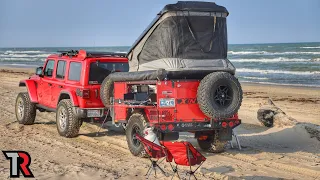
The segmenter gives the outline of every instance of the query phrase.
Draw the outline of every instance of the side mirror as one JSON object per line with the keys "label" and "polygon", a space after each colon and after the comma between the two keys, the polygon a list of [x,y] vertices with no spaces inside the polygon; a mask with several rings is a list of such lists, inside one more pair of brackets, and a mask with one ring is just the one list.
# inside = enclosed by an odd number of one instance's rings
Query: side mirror
{"label": "side mirror", "polygon": [[37,67],[36,70],[36,75],[39,75],[41,78],[43,76],[42,72],[43,74],[43,67]]}

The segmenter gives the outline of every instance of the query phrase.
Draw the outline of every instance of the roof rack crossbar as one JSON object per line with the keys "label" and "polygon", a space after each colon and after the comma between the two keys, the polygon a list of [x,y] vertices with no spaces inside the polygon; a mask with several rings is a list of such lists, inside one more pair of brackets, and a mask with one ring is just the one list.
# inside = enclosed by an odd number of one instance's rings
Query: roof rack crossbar
{"label": "roof rack crossbar", "polygon": [[111,56],[125,57],[126,55],[126,53],[122,53],[118,52],[120,53],[114,52],[87,52],[87,56],[90,57],[100,57],[109,56],[113,57]]}
{"label": "roof rack crossbar", "polygon": [[[116,52],[104,52],[90,51],[86,51],[86,57],[126,57],[126,53]],[[56,51],[61,54],[59,55],[62,56],[68,56],[73,57],[71,56],[76,56],[80,53],[79,52],[78,50],[72,50],[68,51]]]}

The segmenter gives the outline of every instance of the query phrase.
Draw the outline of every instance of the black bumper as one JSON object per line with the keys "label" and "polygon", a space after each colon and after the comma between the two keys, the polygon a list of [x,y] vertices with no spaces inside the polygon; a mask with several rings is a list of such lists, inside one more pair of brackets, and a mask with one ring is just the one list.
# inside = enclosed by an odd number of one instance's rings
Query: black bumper
{"label": "black bumper", "polygon": [[153,126],[162,132],[166,133],[167,132],[178,132],[197,131],[207,131],[221,129],[232,129],[240,125],[241,124],[241,120],[218,120],[220,121],[200,122],[180,122],[164,123],[154,124]]}
{"label": "black bumper", "polygon": [[[104,115],[105,109],[103,108],[86,108],[88,109],[84,108],[74,107],[74,112],[76,117],[81,118],[97,118],[95,117],[99,118],[103,117],[105,114]],[[98,116],[92,117],[88,117],[88,111],[90,110],[98,110],[100,111],[100,115]]]}

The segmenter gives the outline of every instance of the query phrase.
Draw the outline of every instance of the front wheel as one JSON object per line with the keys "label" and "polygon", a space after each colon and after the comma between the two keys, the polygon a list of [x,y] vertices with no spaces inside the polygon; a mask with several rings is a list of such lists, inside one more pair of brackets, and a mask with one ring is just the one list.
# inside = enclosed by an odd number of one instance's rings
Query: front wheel
{"label": "front wheel", "polygon": [[197,138],[197,143],[198,141],[199,146],[202,150],[214,153],[220,153],[225,151],[227,145],[227,141],[221,141],[217,139],[213,138],[215,137],[211,135],[212,136],[209,136],[205,139],[203,139]]}
{"label": "front wheel", "polygon": [[30,101],[30,98],[27,92],[21,92],[23,93],[19,93],[16,99],[15,110],[16,118],[19,123],[25,125],[30,125],[34,124],[35,119],[36,115],[36,108],[35,104]]}
{"label": "front wheel", "polygon": [[127,126],[126,124],[126,138],[129,150],[134,156],[145,157],[147,156],[142,143],[141,144],[137,138],[136,139],[136,134],[141,134],[139,135],[143,136],[143,132],[146,127],[146,123],[145,119],[143,115],[139,113],[135,113],[130,116]]}
{"label": "front wheel", "polygon": [[82,121],[76,117],[73,111],[73,105],[71,100],[69,99],[64,99],[59,102],[56,114],[56,119],[57,129],[60,135],[66,137],[70,138],[75,137],[78,135],[81,124]]}

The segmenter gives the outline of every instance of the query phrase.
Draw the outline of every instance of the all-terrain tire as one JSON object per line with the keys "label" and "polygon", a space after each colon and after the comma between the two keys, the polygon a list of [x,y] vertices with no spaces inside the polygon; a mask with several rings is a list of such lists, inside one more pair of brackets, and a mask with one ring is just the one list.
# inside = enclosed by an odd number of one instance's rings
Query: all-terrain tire
{"label": "all-terrain tire", "polygon": [[35,119],[36,115],[36,108],[35,104],[30,101],[30,98],[28,93],[26,92],[20,92],[17,97],[16,99],[15,110],[16,118],[19,123],[25,125],[30,125],[34,124]]}
{"label": "all-terrain tire", "polygon": [[142,143],[141,143],[136,139],[135,138],[135,134],[138,133],[142,136],[144,136],[143,133],[144,129],[145,129],[147,124],[146,123],[145,117],[140,113],[135,113],[130,116],[127,126],[126,124],[126,138],[129,150],[134,156],[143,157],[147,157],[147,155],[145,151]]}
{"label": "all-terrain tire", "polygon": [[198,137],[197,141],[199,146],[202,150],[214,153],[220,153],[225,151],[227,145],[227,141],[222,141],[216,140],[215,141],[213,137],[209,137],[205,140],[200,140]]}
{"label": "all-terrain tire", "polygon": [[242,101],[242,91],[241,86],[238,80],[234,76],[229,73],[225,72],[214,72],[204,77],[201,81],[197,91],[197,100],[200,108],[203,113],[209,117],[214,118],[227,118],[232,116],[237,113],[241,105]]}
{"label": "all-terrain tire", "polygon": [[103,104],[106,106],[111,104],[110,99],[110,98],[114,96],[113,94],[114,94],[113,82],[110,78],[106,77],[103,81],[100,87],[100,98]]}
{"label": "all-terrain tire", "polygon": [[57,129],[60,135],[69,138],[75,137],[78,135],[80,128],[81,124],[81,120],[75,116],[74,112],[73,111],[73,104],[71,100],[69,99],[64,99],[59,102],[58,107],[56,113],[56,119]]}

